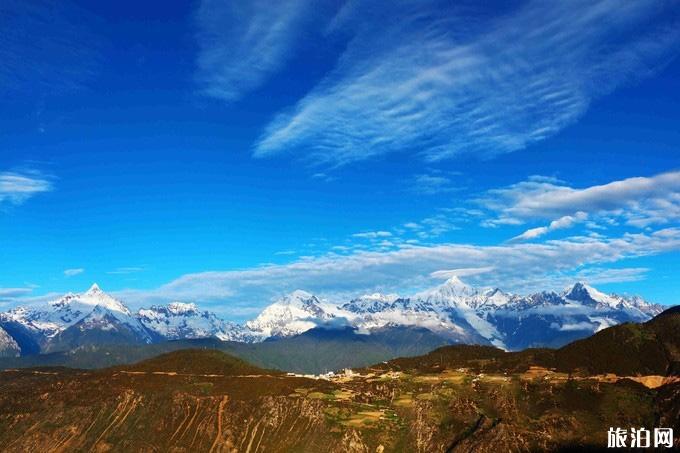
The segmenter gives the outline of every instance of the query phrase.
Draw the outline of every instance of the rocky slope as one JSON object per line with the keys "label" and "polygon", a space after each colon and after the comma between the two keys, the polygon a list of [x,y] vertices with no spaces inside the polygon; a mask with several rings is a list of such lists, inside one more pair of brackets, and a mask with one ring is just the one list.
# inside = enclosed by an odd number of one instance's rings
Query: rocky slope
{"label": "rocky slope", "polygon": [[7,332],[4,328],[0,327],[0,357],[17,357],[20,353],[20,349],[18,345],[14,339]]}

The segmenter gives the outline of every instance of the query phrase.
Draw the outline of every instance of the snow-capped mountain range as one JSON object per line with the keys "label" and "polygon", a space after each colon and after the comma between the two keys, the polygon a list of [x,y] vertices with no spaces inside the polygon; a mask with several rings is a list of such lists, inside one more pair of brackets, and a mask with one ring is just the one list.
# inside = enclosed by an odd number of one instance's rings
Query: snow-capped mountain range
{"label": "snow-capped mountain range", "polygon": [[583,283],[577,283],[560,293],[546,292],[523,296],[506,293],[499,289],[476,289],[466,284],[455,276],[440,285],[409,297],[378,294],[365,295],[338,306],[331,304],[303,291],[297,291],[269,306],[254,320],[247,323],[247,327],[268,336],[287,336],[299,334],[313,327],[332,324],[349,325],[367,333],[373,330],[397,326],[414,326],[427,328],[451,342],[489,344],[505,349],[520,349],[537,346],[558,346],[616,324],[629,321],[636,322],[644,321],[663,311],[663,306],[649,303],[640,298],[605,294]]}
{"label": "snow-capped mountain range", "polygon": [[137,314],[139,321],[148,329],[163,338],[169,340],[203,338],[213,337],[226,341],[254,342],[258,340],[259,335],[255,335],[243,326],[238,324],[222,320],[216,314],[206,311],[200,311],[196,305],[192,303],[173,302],[165,306],[155,305],[148,309],[140,309]]}
{"label": "snow-capped mountain range", "polygon": [[367,294],[342,304],[333,304],[315,295],[299,290],[283,297],[267,307],[254,319],[242,325],[222,320],[214,313],[199,310],[195,304],[176,302],[163,306],[155,306],[133,313],[124,303],[105,293],[95,284],[86,293],[76,294],[70,293],[54,301],[28,307],[18,307],[0,314],[0,356],[67,350],[83,346],[108,343],[141,344],[170,340],[214,337],[222,340],[246,342],[297,335],[317,327],[354,327],[359,333],[370,334],[373,330],[395,327],[417,327],[429,329],[447,342],[489,344],[508,350],[542,346],[559,346],[618,323],[646,321],[663,310],[662,306],[649,303],[640,298],[605,294],[583,283],[577,283],[560,293],[544,292],[523,296],[507,293],[499,289],[479,289],[469,286],[455,276],[440,285],[406,298],[393,294]]}

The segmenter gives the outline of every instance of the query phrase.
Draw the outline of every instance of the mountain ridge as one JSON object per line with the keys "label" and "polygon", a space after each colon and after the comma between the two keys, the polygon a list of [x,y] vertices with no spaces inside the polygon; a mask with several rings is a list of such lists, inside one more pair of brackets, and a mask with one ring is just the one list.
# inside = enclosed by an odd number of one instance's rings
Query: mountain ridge
{"label": "mountain ridge", "polygon": [[344,303],[332,303],[309,292],[298,290],[284,296],[264,309],[257,317],[243,324],[225,321],[214,313],[200,310],[196,304],[175,301],[165,305],[156,305],[133,312],[121,301],[107,294],[95,283],[84,293],[69,293],[55,300],[32,307],[17,307],[0,315],[0,326],[19,348],[22,354],[66,350],[93,343],[147,344],[161,341],[215,337],[221,340],[254,343],[267,339],[292,337],[317,327],[348,326],[366,334],[382,329],[402,326],[426,328],[450,343],[485,344],[511,350],[545,346],[556,347],[619,323],[644,321],[661,312],[662,306],[648,303],[641,298],[606,294],[580,281],[560,292],[548,291],[523,296],[505,292],[499,288],[479,289],[466,284],[460,278],[453,276],[440,285],[408,297],[377,293],[361,296]]}

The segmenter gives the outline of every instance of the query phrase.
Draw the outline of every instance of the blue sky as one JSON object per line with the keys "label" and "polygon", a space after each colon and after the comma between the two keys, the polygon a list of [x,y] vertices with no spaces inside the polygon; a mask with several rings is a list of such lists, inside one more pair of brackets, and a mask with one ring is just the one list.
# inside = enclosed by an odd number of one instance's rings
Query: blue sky
{"label": "blue sky", "polygon": [[472,283],[525,293],[539,289],[558,289],[575,280],[585,280],[604,290],[640,294],[658,303],[680,304],[680,59],[680,5],[676,2],[517,2],[479,5],[475,2],[403,2],[203,1],[159,5],[138,3],[10,1],[0,7],[0,304],[5,308],[66,291],[80,291],[95,281],[134,306],[178,300],[195,301],[234,319],[248,318],[281,292],[301,288],[339,299],[374,290],[409,293],[455,273]]}

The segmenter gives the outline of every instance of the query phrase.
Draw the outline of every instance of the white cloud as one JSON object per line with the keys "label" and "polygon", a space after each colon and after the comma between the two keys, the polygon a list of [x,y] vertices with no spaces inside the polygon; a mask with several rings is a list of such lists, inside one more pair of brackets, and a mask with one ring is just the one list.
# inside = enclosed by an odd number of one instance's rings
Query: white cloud
{"label": "white cloud", "polygon": [[275,252],[274,255],[277,256],[286,256],[293,255],[297,253],[295,250],[280,250],[282,251]]}
{"label": "white cloud", "polygon": [[[520,292],[524,292],[562,286],[584,274],[590,268],[594,268],[589,277],[605,276],[604,272],[609,272],[608,281],[617,280],[616,271],[608,271],[600,266],[632,258],[680,250],[680,228],[669,228],[646,234],[628,234],[615,238],[599,239],[580,237],[538,243],[518,243],[495,246],[478,246],[462,244],[445,244],[433,246],[413,246],[385,252],[371,251],[357,251],[350,254],[302,258],[286,265],[270,265],[241,270],[206,272],[186,275],[156,289],[147,291],[131,290],[118,293],[124,300],[144,304],[169,301],[174,299],[196,301],[210,305],[213,309],[227,314],[249,307],[261,307],[267,304],[272,296],[300,288],[323,294],[331,298],[342,298],[373,291],[400,292],[431,285],[434,281],[432,274],[447,269],[462,270],[468,274],[470,281]],[[624,282],[642,274],[641,270],[629,271],[617,276]]]}
{"label": "white cloud", "polygon": [[435,215],[422,219],[419,223],[423,228],[416,233],[420,239],[426,239],[435,238],[451,231],[459,230],[460,226],[456,224],[455,219],[451,219],[451,216],[444,214],[435,214]]}
{"label": "white cloud", "polygon": [[[136,273],[144,271],[143,267],[136,266],[133,266],[129,267],[120,267],[115,269],[111,271],[108,271],[107,274],[116,275],[124,275]],[[80,269],[78,270],[85,271],[81,269]]]}
{"label": "white cloud", "polygon": [[551,328],[562,331],[576,331],[585,330],[592,331],[594,324],[589,322],[577,322],[575,323],[567,323],[560,325],[556,323],[552,323],[550,326]]}
{"label": "white cloud", "polygon": [[524,233],[523,239],[539,236],[553,229],[571,226],[577,220],[585,220],[586,215],[599,215],[601,221],[612,224],[617,222],[612,217],[620,217],[630,225],[641,227],[656,224],[664,224],[680,220],[680,171],[673,171],[649,177],[635,177],[580,189],[570,187],[559,181],[538,177],[503,188],[490,191],[476,202],[495,213],[495,217],[486,222],[491,225],[518,224],[539,219],[559,219],[554,226],[534,229]]}
{"label": "white cloud", "polygon": [[455,276],[458,277],[465,277],[472,276],[489,273],[494,270],[494,266],[489,266],[485,267],[469,268],[464,268],[445,270],[435,271],[430,274],[431,277],[437,279],[447,279]]}
{"label": "white cloud", "polygon": [[67,269],[63,272],[66,277],[72,277],[81,274],[85,272],[85,268],[70,268],[72,269]]}
{"label": "white cloud", "polygon": [[463,153],[490,155],[518,150],[551,136],[580,118],[593,100],[660,67],[676,52],[679,32],[665,6],[653,0],[630,2],[604,0],[567,2],[528,2],[508,14],[489,20],[487,14],[466,14],[462,7],[443,10],[441,2],[391,2],[377,5],[373,2],[351,2],[335,25],[340,34],[354,33],[336,68],[292,108],[278,115],[267,127],[255,148],[255,156],[266,156],[285,151],[304,153],[317,162],[338,165],[396,151],[413,149],[431,161]]}
{"label": "white cloud", "polygon": [[354,234],[351,236],[355,238],[366,239],[374,239],[390,237],[392,236],[392,233],[391,233],[387,231],[371,231],[367,232],[363,232]]}
{"label": "white cloud", "polygon": [[452,184],[451,178],[440,173],[435,173],[431,174],[419,174],[414,177],[411,186],[411,190],[417,194],[428,195],[435,195],[435,194],[452,192],[457,190]]}
{"label": "white cloud", "polygon": [[651,270],[648,268],[613,268],[609,269],[605,268],[591,268],[580,271],[576,274],[576,278],[581,281],[585,281],[594,284],[601,284],[623,282],[631,282],[644,280],[645,276]]}
{"label": "white cloud", "polygon": [[262,0],[240,1],[203,0],[197,12],[198,38],[200,49],[197,62],[198,70],[197,78],[206,94],[227,101],[232,101],[257,88],[270,76],[281,68],[293,55],[293,50],[304,35],[304,26],[313,10],[310,3],[303,0],[284,0],[273,2]]}
{"label": "white cloud", "polygon": [[553,221],[547,226],[532,228],[513,238],[512,240],[531,240],[542,236],[554,230],[570,228],[576,224],[585,221],[588,216],[586,213],[579,211],[573,216],[565,216]]}
{"label": "white cloud", "polygon": [[48,192],[52,190],[52,184],[46,177],[36,172],[0,172],[0,205],[6,202],[14,205],[18,205],[23,203],[30,198],[40,193]]}
{"label": "white cloud", "polygon": [[27,287],[5,288],[0,287],[0,301],[14,300],[13,299],[26,296],[32,293],[33,288]]}

